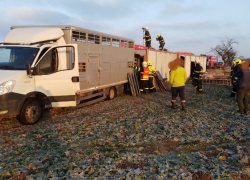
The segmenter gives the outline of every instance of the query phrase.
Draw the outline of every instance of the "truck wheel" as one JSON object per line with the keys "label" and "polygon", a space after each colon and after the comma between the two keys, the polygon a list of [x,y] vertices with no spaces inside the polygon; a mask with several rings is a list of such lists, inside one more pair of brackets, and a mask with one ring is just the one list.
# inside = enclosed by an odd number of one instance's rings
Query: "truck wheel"
{"label": "truck wheel", "polygon": [[28,99],[24,104],[19,115],[17,117],[18,121],[22,124],[25,125],[29,125],[37,123],[42,116],[43,114],[43,110],[42,105],[39,100],[35,99]]}
{"label": "truck wheel", "polygon": [[109,95],[108,93],[107,99],[110,100],[114,99],[116,95],[116,89],[113,87],[112,86],[109,90]]}

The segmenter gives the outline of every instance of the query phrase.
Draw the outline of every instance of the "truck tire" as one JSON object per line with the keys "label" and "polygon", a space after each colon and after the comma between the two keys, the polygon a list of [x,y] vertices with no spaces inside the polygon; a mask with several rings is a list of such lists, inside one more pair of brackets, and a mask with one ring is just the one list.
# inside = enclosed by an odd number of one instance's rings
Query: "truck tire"
{"label": "truck tire", "polygon": [[108,93],[107,99],[110,100],[114,99],[116,96],[116,91],[115,87],[111,87],[109,90],[109,95]]}
{"label": "truck tire", "polygon": [[27,100],[26,100],[22,108],[20,113],[17,117],[18,121],[22,124],[25,125],[29,125],[37,123],[42,116],[43,114],[43,107],[40,101],[36,99],[29,99]]}

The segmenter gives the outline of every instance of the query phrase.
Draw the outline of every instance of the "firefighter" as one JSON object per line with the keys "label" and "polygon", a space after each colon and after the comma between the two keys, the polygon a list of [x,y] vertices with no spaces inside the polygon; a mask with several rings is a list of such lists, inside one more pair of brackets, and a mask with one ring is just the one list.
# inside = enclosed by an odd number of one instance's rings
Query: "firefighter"
{"label": "firefighter", "polygon": [[233,75],[236,77],[238,77],[237,84],[239,88],[237,91],[237,100],[239,109],[237,112],[241,114],[245,114],[244,113],[248,114],[249,108],[249,101],[248,103],[249,98],[250,80],[250,76],[249,63],[247,60],[246,62],[242,62],[241,68],[242,69],[238,71]]}
{"label": "firefighter", "polygon": [[156,90],[153,83],[154,74],[156,71],[156,70],[150,61],[147,62],[147,63],[149,70],[149,82],[148,85],[150,94],[152,92],[156,92]]}
{"label": "firefighter", "polygon": [[149,32],[149,28],[147,26],[145,29],[145,36],[144,37],[146,46],[149,50],[151,47],[151,36]]}
{"label": "firefighter", "polygon": [[164,40],[162,36],[161,35],[161,34],[156,35],[159,36],[155,39],[158,41],[159,41],[159,50],[162,50],[160,51],[164,50],[165,41]]}
{"label": "firefighter", "polygon": [[236,73],[242,69],[241,63],[242,65],[242,61],[241,59],[237,59],[233,62],[235,62],[235,66],[233,78],[233,90],[234,94],[233,98],[234,96],[236,101],[237,99],[238,84],[237,80],[238,82],[238,77],[234,75],[236,74]]}
{"label": "firefighter", "polygon": [[233,77],[235,72],[236,66],[236,62],[234,61],[233,60],[232,64],[230,76],[231,79],[231,83],[233,87],[232,86],[232,91],[230,97],[235,97],[237,88],[236,83],[235,85]]}
{"label": "firefighter", "polygon": [[140,92],[145,92],[143,93],[147,94],[149,89],[148,87],[149,75],[149,68],[147,67],[147,63],[148,62],[144,61],[142,63],[143,68],[140,68],[140,85],[139,83]]}
{"label": "firefighter", "polygon": [[195,88],[196,86],[196,94],[202,94],[203,91],[202,86],[202,77],[203,73],[202,69],[203,69],[201,65],[200,64],[200,60],[195,60],[195,66],[193,74],[193,78],[196,85]]}

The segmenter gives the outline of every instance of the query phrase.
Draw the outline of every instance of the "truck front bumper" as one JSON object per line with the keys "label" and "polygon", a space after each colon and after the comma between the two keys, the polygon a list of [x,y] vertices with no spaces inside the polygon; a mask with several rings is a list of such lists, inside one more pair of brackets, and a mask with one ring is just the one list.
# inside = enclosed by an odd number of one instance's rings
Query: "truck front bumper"
{"label": "truck front bumper", "polygon": [[24,97],[24,95],[16,93],[8,93],[6,94],[0,95],[0,119],[5,117],[9,117],[18,115],[20,111],[20,105]]}

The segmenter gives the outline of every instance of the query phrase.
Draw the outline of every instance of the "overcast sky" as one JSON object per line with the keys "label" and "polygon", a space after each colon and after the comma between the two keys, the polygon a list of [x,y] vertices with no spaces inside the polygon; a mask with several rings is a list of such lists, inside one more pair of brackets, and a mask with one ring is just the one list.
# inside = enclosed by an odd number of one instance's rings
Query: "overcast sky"
{"label": "overcast sky", "polygon": [[143,44],[143,36],[142,27],[148,27],[152,38],[152,47],[158,49],[159,43],[155,40],[158,33],[162,35],[166,43],[165,48],[171,51],[176,51],[191,52],[196,55],[207,54],[212,46],[213,47],[228,39],[233,39],[239,43],[233,47],[238,51],[238,57],[243,56],[250,59],[250,25],[249,21],[250,15],[250,0],[154,0],[0,0],[0,42],[3,42],[6,35],[12,25],[72,25],[84,28],[134,39],[136,44]]}

